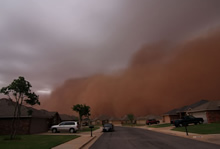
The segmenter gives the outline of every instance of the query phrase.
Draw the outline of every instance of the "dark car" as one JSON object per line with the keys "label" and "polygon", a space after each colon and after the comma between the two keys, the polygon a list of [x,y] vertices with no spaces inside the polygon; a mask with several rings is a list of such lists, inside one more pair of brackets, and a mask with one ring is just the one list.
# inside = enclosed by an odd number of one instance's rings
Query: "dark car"
{"label": "dark car", "polygon": [[186,116],[181,119],[175,120],[174,119],[173,124],[177,127],[188,126],[190,124],[194,124],[192,123],[196,124],[194,125],[201,124],[205,121],[204,120],[203,118],[197,118],[191,115],[187,116]]}
{"label": "dark car", "polygon": [[148,119],[146,122],[147,125],[155,124],[159,124],[160,122],[158,120],[154,119]]}
{"label": "dark car", "polygon": [[104,124],[103,127],[103,132],[110,132],[114,131],[114,125],[110,123],[106,123],[108,124]]}

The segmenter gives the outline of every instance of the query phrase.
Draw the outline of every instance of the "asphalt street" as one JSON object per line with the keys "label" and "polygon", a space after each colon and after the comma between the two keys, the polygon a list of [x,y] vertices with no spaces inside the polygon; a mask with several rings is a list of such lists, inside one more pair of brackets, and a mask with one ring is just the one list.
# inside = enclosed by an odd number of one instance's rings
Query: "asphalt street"
{"label": "asphalt street", "polygon": [[92,149],[144,149],[219,149],[220,147],[219,145],[213,144],[185,138],[160,133],[152,131],[137,128],[123,127],[115,127],[115,131],[113,132],[106,132],[89,148]]}

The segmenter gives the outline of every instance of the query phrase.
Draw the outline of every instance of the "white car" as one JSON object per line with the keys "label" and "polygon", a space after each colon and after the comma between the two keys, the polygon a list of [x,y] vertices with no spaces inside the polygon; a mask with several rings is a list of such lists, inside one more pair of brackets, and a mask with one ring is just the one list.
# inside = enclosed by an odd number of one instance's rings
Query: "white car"
{"label": "white car", "polygon": [[63,121],[65,122],[61,122],[61,123],[57,125],[53,125],[51,128],[51,131],[54,133],[62,131],[70,131],[68,132],[73,133],[77,132],[78,128],[78,123],[74,121]]}

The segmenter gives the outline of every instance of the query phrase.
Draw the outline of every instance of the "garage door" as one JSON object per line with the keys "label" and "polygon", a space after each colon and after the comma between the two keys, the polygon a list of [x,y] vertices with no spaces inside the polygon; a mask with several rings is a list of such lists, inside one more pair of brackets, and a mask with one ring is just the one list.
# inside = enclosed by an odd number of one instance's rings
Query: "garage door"
{"label": "garage door", "polygon": [[195,113],[193,113],[191,114],[195,117],[202,118],[204,119],[204,123],[208,123],[207,122],[206,112],[199,112]]}

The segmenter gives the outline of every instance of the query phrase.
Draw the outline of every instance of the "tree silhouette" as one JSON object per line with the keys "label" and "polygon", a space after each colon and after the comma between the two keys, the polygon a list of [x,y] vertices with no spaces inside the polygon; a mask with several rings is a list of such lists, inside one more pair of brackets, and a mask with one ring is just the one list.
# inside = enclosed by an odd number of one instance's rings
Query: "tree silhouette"
{"label": "tree silhouette", "polygon": [[23,104],[23,102],[25,102],[30,105],[34,105],[36,104],[40,105],[39,98],[40,97],[33,92],[32,93],[30,88],[32,87],[30,83],[29,82],[25,80],[25,78],[20,76],[18,79],[16,79],[10,84],[6,87],[2,87],[0,91],[0,93],[4,94],[8,96],[9,100],[14,101],[15,101],[14,108],[14,112],[13,119],[11,127],[11,134],[10,139],[14,139],[18,128],[19,128],[20,124],[21,108]]}
{"label": "tree silhouette", "polygon": [[72,107],[73,111],[76,111],[79,115],[79,124],[81,130],[82,120],[83,116],[88,117],[89,119],[90,113],[90,107],[84,104],[85,105],[79,104],[77,104]]}
{"label": "tree silhouette", "polygon": [[134,116],[133,114],[127,114],[128,119],[130,120],[131,124],[133,124]]}

